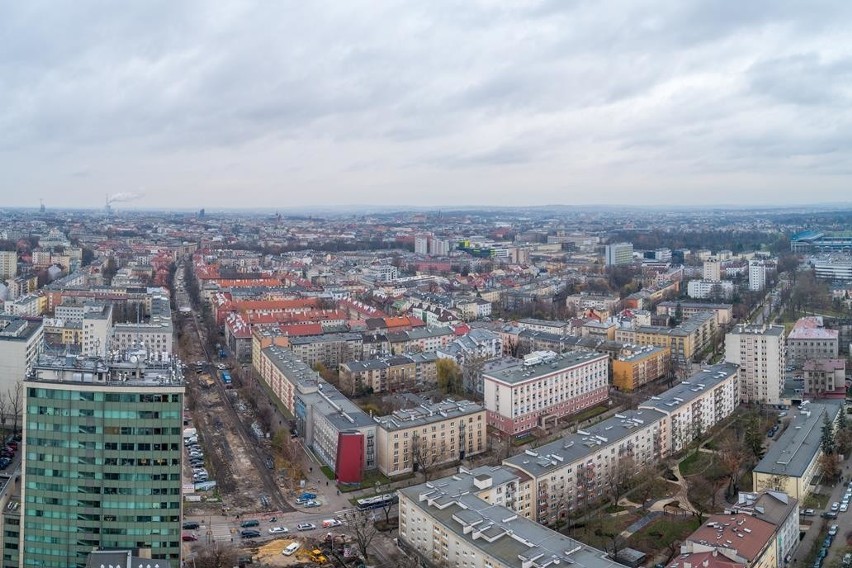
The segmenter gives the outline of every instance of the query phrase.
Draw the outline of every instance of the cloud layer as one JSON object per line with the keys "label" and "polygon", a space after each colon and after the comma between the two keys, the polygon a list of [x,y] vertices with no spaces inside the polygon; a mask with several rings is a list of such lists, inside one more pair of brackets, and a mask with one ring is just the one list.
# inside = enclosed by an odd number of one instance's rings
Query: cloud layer
{"label": "cloud layer", "polygon": [[605,1],[473,2],[340,1],[239,3],[213,2],[11,2],[0,7],[0,170],[5,206],[36,206],[41,196],[49,206],[99,206],[107,194],[146,191],[136,207],[280,207],[320,204],[369,204],[726,203],[761,204],[849,200],[852,76],[852,4],[840,1]]}

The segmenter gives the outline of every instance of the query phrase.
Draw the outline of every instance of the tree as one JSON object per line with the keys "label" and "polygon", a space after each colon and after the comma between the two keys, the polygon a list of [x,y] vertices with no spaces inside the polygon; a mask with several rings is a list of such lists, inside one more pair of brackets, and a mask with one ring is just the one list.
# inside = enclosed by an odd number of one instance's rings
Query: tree
{"label": "tree", "polygon": [[412,438],[412,454],[414,470],[422,472],[424,479],[424,483],[428,481],[436,466],[443,462],[446,454],[446,448],[443,441],[437,446],[430,444],[426,438],[415,432]]}
{"label": "tree", "polygon": [[15,386],[6,393],[7,410],[12,414],[13,422],[13,432],[17,434],[18,428],[18,423],[23,405],[23,384],[21,380],[18,380],[15,384]]}
{"label": "tree", "polygon": [[786,476],[779,474],[775,473],[766,478],[761,484],[759,488],[763,490],[774,491],[783,491],[785,487],[786,483]]}
{"label": "tree", "polygon": [[[719,480],[714,480],[708,479],[701,475],[694,475],[685,478],[687,485],[687,494],[690,502],[699,520],[699,524],[703,524],[704,516],[708,513],[712,513],[716,508],[716,495],[719,488]],[[724,477],[721,481],[724,482]]]}
{"label": "tree", "polygon": [[370,546],[378,531],[372,518],[373,513],[370,510],[364,511],[357,509],[350,509],[344,513],[345,521],[366,564],[368,563]]}
{"label": "tree", "polygon": [[6,427],[6,423],[8,416],[8,411],[7,398],[0,396],[0,427],[1,425],[4,431]]}
{"label": "tree", "polygon": [[762,458],[764,452],[763,449],[764,439],[761,431],[759,418],[755,413],[747,418],[745,427],[744,442],[745,446],[756,460]]}
{"label": "tree", "polygon": [[480,381],[483,369],[488,357],[483,355],[467,355],[465,359],[464,363],[461,367],[462,381],[464,386],[469,392],[478,393],[478,389],[476,388]]}
{"label": "tree", "polygon": [[842,472],[842,464],[838,454],[824,454],[820,458],[819,465],[820,463],[820,470],[825,480],[833,482],[838,480]]}
{"label": "tree", "polygon": [[822,433],[820,445],[823,453],[831,455],[835,453],[837,446],[834,431],[834,426],[829,419],[827,413],[824,417],[822,429]]}
{"label": "tree", "polygon": [[636,465],[633,458],[630,455],[621,457],[614,463],[609,475],[605,481],[607,490],[612,500],[612,505],[617,505],[621,497],[625,494],[632,483],[635,473]]}
{"label": "tree", "polygon": [[[375,495],[378,496],[390,493],[394,493],[395,491],[389,483],[384,483],[380,481],[377,481],[375,487]],[[390,525],[390,512],[394,504],[394,500],[387,500],[383,502],[381,509],[384,513],[386,526]]]}
{"label": "tree", "polygon": [[646,466],[641,469],[634,475],[633,482],[636,487],[633,492],[633,495],[640,500],[640,506],[642,510],[646,509],[649,501],[654,494],[655,490],[655,483],[658,478],[658,473],[653,466]]}
{"label": "tree", "polygon": [[210,546],[203,547],[193,561],[196,568],[231,568],[237,564],[237,552],[235,548],[215,542]]}
{"label": "tree", "polygon": [[436,363],[438,388],[445,394],[454,394],[462,392],[461,384],[462,376],[458,365],[453,359],[439,358]]}
{"label": "tree", "polygon": [[837,453],[845,457],[849,456],[852,449],[852,432],[848,428],[839,430],[836,435]]}
{"label": "tree", "polygon": [[721,468],[728,480],[728,486],[726,494],[730,497],[736,494],[739,491],[738,482],[742,468],[748,458],[746,449],[740,442],[737,437],[733,432],[728,431],[721,441],[720,447],[717,453],[717,458]]}

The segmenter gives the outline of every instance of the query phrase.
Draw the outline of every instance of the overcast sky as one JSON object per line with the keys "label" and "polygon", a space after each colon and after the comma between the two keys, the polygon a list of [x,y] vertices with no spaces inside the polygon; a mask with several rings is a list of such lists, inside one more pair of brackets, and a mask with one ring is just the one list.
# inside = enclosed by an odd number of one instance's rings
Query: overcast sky
{"label": "overcast sky", "polygon": [[852,201],[852,2],[811,0],[533,1],[399,1],[361,0],[240,2],[65,2],[28,0],[0,3],[0,206],[59,206],[100,207],[109,193],[145,194],[122,207],[236,207],[368,204],[419,205],[593,203],[670,204],[772,204]]}

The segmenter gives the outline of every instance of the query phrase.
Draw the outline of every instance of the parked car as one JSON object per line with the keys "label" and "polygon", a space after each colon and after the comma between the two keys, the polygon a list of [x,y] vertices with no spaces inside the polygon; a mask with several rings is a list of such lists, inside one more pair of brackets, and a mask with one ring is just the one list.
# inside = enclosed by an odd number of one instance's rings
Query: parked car
{"label": "parked car", "polygon": [[840,504],[839,511],[841,512],[847,512],[849,507],[849,502],[844,502]]}
{"label": "parked car", "polygon": [[272,527],[267,531],[271,534],[281,534],[288,533],[289,531],[286,527],[280,526],[276,526],[278,527]]}
{"label": "parked car", "polygon": [[327,519],[322,521],[322,526],[324,528],[337,527],[342,525],[341,521],[337,519]]}
{"label": "parked car", "polygon": [[252,527],[256,527],[260,525],[259,521],[255,519],[248,519],[250,520],[245,520],[241,522],[240,527],[243,528]]}
{"label": "parked car", "polygon": [[182,536],[182,541],[189,542],[198,540],[197,536],[191,533],[183,533]]}
{"label": "parked car", "polygon": [[302,531],[307,531],[311,530],[316,529],[316,525],[312,523],[308,522],[306,523],[301,523],[297,525],[297,530]]}
{"label": "parked car", "polygon": [[315,500],[311,500],[307,502],[302,505],[307,508],[312,508],[321,506],[321,503]]}
{"label": "parked car", "polygon": [[198,522],[192,521],[185,521],[182,526],[183,529],[188,530],[193,530],[197,529],[201,526]]}
{"label": "parked car", "polygon": [[814,516],[815,514],[815,510],[813,509],[804,509],[801,513],[802,516]]}
{"label": "parked car", "polygon": [[830,528],[828,534],[833,537],[834,535],[835,537],[838,532],[839,528],[837,524],[834,524],[830,526]]}
{"label": "parked car", "polygon": [[282,554],[286,556],[290,556],[294,554],[300,547],[300,543],[298,542],[294,542],[290,544],[282,551]]}
{"label": "parked car", "polygon": [[248,538],[257,538],[261,536],[260,531],[253,529],[246,529],[241,531],[240,536],[245,539]]}
{"label": "parked car", "polygon": [[831,519],[837,519],[838,517],[838,513],[836,512],[830,511],[826,511],[821,514],[822,518]]}
{"label": "parked car", "polygon": [[839,510],[840,504],[837,502],[833,502],[830,509],[832,512],[836,512]]}

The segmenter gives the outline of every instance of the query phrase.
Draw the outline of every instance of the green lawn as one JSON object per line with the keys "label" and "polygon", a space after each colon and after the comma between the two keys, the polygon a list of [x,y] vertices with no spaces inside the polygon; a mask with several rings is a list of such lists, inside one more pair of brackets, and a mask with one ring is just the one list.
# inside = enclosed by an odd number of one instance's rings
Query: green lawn
{"label": "green lawn", "polygon": [[713,455],[705,452],[693,452],[682,460],[680,463],[680,470],[682,475],[689,476],[704,472],[707,468],[711,466],[713,462]]}
{"label": "green lawn", "polygon": [[662,550],[674,541],[681,541],[698,528],[699,524],[697,517],[680,517],[667,515],[654,521],[628,539],[629,546],[647,553],[656,553]]}
{"label": "green lawn", "polygon": [[657,477],[649,482],[651,486],[646,494],[644,488],[636,488],[629,492],[626,496],[630,501],[641,504],[641,500],[645,497],[650,500],[657,500],[666,497],[674,496],[678,489],[678,484],[666,480],[659,477]]}

